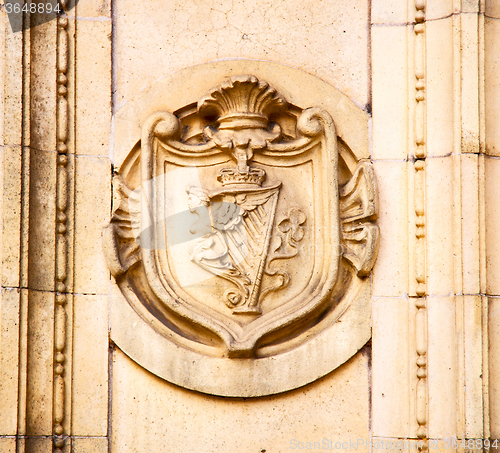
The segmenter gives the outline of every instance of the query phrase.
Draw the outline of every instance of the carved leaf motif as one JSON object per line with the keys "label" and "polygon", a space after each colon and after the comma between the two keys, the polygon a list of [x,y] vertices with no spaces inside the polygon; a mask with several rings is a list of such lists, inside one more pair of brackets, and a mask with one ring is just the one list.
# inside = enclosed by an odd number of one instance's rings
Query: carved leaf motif
{"label": "carved leaf motif", "polygon": [[140,198],[138,192],[131,190],[126,184],[121,177],[117,175],[113,179],[113,183],[119,198],[118,205],[114,212],[110,223],[104,230],[103,235],[105,255],[112,275],[117,278],[124,274],[131,266],[140,261],[140,244],[139,237],[136,237],[136,233],[140,227]]}
{"label": "carved leaf motif", "polygon": [[376,219],[378,208],[375,179],[372,167],[366,163],[360,163],[352,177],[340,191],[340,206],[343,235],[343,255],[355,268],[359,277],[368,276],[375,262],[378,246],[379,229],[370,221]]}
{"label": "carved leaf motif", "polygon": [[280,222],[278,226],[281,232],[286,233],[290,232],[289,236],[290,240],[296,243],[302,240],[304,236],[304,229],[300,226],[305,223],[306,219],[305,214],[301,210],[297,209],[292,209],[289,214],[289,217]]}
{"label": "carved leaf motif", "polygon": [[362,220],[369,218],[376,217],[378,210],[378,201],[376,196],[375,179],[372,167],[367,163],[360,163],[352,177],[340,191],[340,203],[341,219],[345,222],[352,222]]}
{"label": "carved leaf motif", "polygon": [[278,269],[272,269],[271,263],[277,260],[289,259],[295,257],[298,253],[298,243],[304,238],[305,232],[303,226],[307,220],[306,216],[300,209],[292,208],[287,217],[278,223],[278,229],[285,237],[277,236],[277,242],[269,259],[265,272],[268,276],[275,277],[279,277],[279,281],[275,284],[263,291],[262,298],[264,298],[268,293],[282,289],[288,286],[291,277],[287,271]]}
{"label": "carved leaf motif", "polygon": [[356,225],[348,225],[344,226],[344,251],[343,256],[356,268],[358,276],[362,277],[369,275],[373,266],[376,257],[378,242],[379,231],[377,226],[371,223]]}

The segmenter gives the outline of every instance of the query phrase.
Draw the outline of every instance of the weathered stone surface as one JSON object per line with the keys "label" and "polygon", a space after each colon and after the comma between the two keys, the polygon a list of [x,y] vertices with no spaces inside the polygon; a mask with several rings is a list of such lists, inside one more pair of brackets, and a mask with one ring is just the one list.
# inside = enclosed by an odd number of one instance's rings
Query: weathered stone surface
{"label": "weathered stone surface", "polygon": [[[145,4],[136,0],[122,0],[117,5],[117,62],[121,68],[117,75],[117,102],[119,106],[128,101],[136,94],[164,76],[197,64],[218,60],[243,58],[258,60],[274,61],[304,70],[332,84],[361,105],[368,103],[368,30],[369,2],[362,0],[329,3],[312,1],[304,2],[296,0],[276,3],[270,0],[252,4],[241,0],[216,2],[176,1],[165,3],[159,0]],[[159,49],[162,58],[143,58],[152,49]]]}
{"label": "weathered stone surface", "polygon": [[[455,450],[449,436],[458,438],[458,450],[482,451],[487,439],[500,438],[500,298],[499,201],[500,162],[499,1],[466,0],[245,1],[69,0],[67,13],[42,24],[38,13],[8,15],[10,2],[0,5],[0,251],[2,284],[0,306],[0,451],[22,453],[213,451],[270,453],[308,450],[417,451],[416,439],[422,452]],[[163,216],[149,215],[148,201],[170,201],[182,214],[178,254],[136,248],[134,229],[152,218],[154,231],[162,232]],[[261,208],[253,235],[256,248],[236,295],[234,270],[241,262],[228,238]],[[155,198],[134,202],[134,190],[152,177]],[[190,230],[205,208],[205,231],[194,239]],[[291,297],[302,290],[320,297],[315,301]],[[154,274],[169,295],[154,293]],[[160,271],[148,272],[143,264],[148,257]],[[377,260],[375,252],[377,226],[381,234]],[[186,164],[203,156],[205,166]],[[205,311],[194,315],[192,299]],[[274,279],[283,286],[268,293]],[[247,89],[257,84],[254,100]],[[302,151],[310,145],[310,160]],[[166,168],[147,167],[153,161]]]}
{"label": "weathered stone surface", "polygon": [[[358,354],[342,367],[327,376],[304,388],[272,397],[253,399],[216,398],[179,388],[152,376],[117,349],[113,356],[113,387],[116,391],[112,409],[112,423],[114,427],[111,452],[138,451],[146,444],[152,451],[161,451],[166,443],[174,451],[200,452],[269,451],[287,451],[298,448],[301,441],[304,451],[307,443],[322,442],[325,438],[329,447],[332,443],[362,440],[358,451],[368,451],[367,444],[369,407],[368,382],[368,359],[365,354]],[[134,421],[122,414],[131,412],[136,414]]]}

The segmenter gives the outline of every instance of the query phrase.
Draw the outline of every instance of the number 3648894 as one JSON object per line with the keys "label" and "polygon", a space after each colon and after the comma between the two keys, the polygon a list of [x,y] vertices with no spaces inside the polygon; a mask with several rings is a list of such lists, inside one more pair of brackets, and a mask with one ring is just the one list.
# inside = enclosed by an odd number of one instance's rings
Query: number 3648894
{"label": "number 3648894", "polygon": [[7,13],[19,13],[23,12],[36,13],[59,13],[63,11],[59,3],[54,2],[54,4],[49,2],[43,3],[24,3],[24,5],[17,3],[5,2],[5,8]]}

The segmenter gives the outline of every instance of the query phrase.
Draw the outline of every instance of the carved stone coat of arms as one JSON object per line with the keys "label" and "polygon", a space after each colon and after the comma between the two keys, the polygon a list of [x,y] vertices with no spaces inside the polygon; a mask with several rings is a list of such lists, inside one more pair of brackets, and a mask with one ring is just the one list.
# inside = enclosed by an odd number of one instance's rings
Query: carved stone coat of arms
{"label": "carved stone coat of arms", "polygon": [[[122,294],[136,313],[178,351],[196,355],[201,362],[213,359],[229,362],[234,367],[289,353],[332,322],[327,315],[340,305],[354,279],[362,280],[369,275],[376,256],[378,229],[375,223],[377,204],[373,173],[369,162],[358,162],[354,171],[339,170],[339,146],[335,123],[328,111],[314,107],[304,109],[292,104],[266,81],[253,75],[230,76],[193,103],[174,111],[157,111],[143,122],[141,139],[114,177],[115,207],[111,222],[104,232],[105,251],[110,269]],[[207,390],[186,382],[187,387],[220,394],[245,395],[249,392]],[[164,377],[182,385],[186,378],[176,377],[171,369]],[[127,335],[135,335],[132,327]]]}

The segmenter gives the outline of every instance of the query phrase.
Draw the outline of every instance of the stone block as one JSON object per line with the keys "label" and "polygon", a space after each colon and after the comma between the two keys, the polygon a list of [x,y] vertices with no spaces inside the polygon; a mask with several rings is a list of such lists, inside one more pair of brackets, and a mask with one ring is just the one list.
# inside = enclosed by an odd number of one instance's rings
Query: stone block
{"label": "stone block", "polygon": [[[368,2],[362,0],[328,3],[311,0],[305,3],[297,0],[276,4],[269,0],[249,5],[246,1],[200,3],[192,0],[186,2],[179,0],[166,3],[159,0],[146,3],[135,0],[127,0],[117,4],[117,59],[120,69],[117,75],[117,105],[121,106],[133,96],[160,78],[186,67],[215,60],[241,58],[274,61],[302,69],[332,84],[360,105],[365,105],[368,101],[367,42]],[[152,49],[159,49],[166,58],[143,58]],[[163,29],[168,29],[168,33],[157,33]]]}
{"label": "stone block", "polygon": [[381,159],[405,159],[408,154],[408,103],[413,101],[408,92],[408,60],[407,56],[408,36],[409,32],[407,26],[399,26],[387,27],[372,27],[372,48],[373,120],[373,132],[372,158],[376,160]]}
{"label": "stone block", "polygon": [[106,294],[108,290],[109,275],[102,248],[102,231],[110,215],[111,203],[111,167],[108,158],[88,156],[80,156],[76,158],[75,233],[75,257],[74,261],[75,273],[75,292],[87,294]]}
{"label": "stone block", "polygon": [[[28,297],[29,308],[28,313],[27,363],[26,436],[52,436],[53,370],[54,333],[54,293],[29,290]],[[46,451],[33,449],[27,451]]]}
{"label": "stone block", "polygon": [[455,276],[454,247],[460,244],[461,238],[454,225],[454,188],[456,183],[454,179],[454,168],[456,163],[452,156],[441,158],[430,158],[426,160],[426,234],[427,252],[426,256],[427,278],[427,290],[430,295],[446,295],[454,292],[456,280]]}
{"label": "stone block", "polygon": [[3,289],[1,294],[0,305],[0,381],[2,384],[0,387],[0,401],[2,401],[0,408],[0,436],[11,435],[17,435],[18,402],[19,394],[18,390],[19,382],[19,335],[20,313],[20,291],[17,289]]}
{"label": "stone block", "polygon": [[[401,296],[408,293],[408,198],[407,163],[403,161],[379,161],[374,163],[374,167],[379,195],[379,204],[380,208],[377,222],[381,231],[380,242],[377,260],[374,267],[372,279],[373,295],[379,297]],[[395,186],[401,188],[397,192],[393,191]]]}
{"label": "stone block", "polygon": [[489,387],[488,396],[489,400],[490,434],[492,439],[500,439],[500,380],[497,378],[500,372],[500,298],[496,297],[492,297],[488,299],[488,307],[489,365]]}
{"label": "stone block", "polygon": [[113,427],[111,452],[124,453],[139,451],[146,448],[152,451],[161,451],[167,444],[170,450],[201,453],[247,451],[287,451],[301,446],[305,450],[307,442],[331,442],[345,442],[364,439],[357,452],[370,451],[366,444],[368,433],[368,365],[365,353],[358,354],[343,366],[324,378],[303,388],[277,396],[262,398],[219,398],[179,388],[157,378],[144,370],[133,362],[117,348],[113,355],[113,397],[111,423]]}
{"label": "stone block", "polygon": [[427,362],[428,375],[427,379],[428,391],[428,437],[438,439],[448,438],[452,436],[457,437],[457,424],[459,407],[458,400],[459,396],[457,393],[459,388],[458,381],[459,374],[457,368],[458,363],[457,334],[455,321],[456,313],[456,302],[455,297],[431,297],[427,297],[427,308],[428,316],[427,325],[428,357]]}
{"label": "stone block", "polygon": [[[72,434],[76,436],[107,436],[108,390],[108,306],[107,296],[75,295],[74,300],[73,372],[72,384],[73,388]],[[80,447],[82,452],[87,452],[90,444],[83,442]],[[101,448],[98,439],[95,448]]]}
{"label": "stone block", "polygon": [[498,107],[500,103],[500,86],[497,75],[500,70],[500,56],[498,50],[500,43],[500,20],[486,17],[484,23],[484,49],[485,55],[484,59],[485,69],[484,67],[485,75],[484,85],[485,97],[485,126],[486,154],[493,156],[500,156],[500,113]]}
{"label": "stone block", "polygon": [[[76,133],[75,141],[78,155],[93,155],[108,156],[110,147],[111,121],[111,21],[103,21],[79,20],[77,26],[76,57],[77,64],[76,77],[76,98],[75,111]],[[81,4],[85,4],[84,0]]]}
{"label": "stone block", "polygon": [[409,321],[410,313],[414,313],[409,306],[414,304],[407,298],[377,298],[372,301],[372,400],[373,435],[393,438],[410,436],[410,425],[409,421],[411,384],[410,380],[411,360],[415,354],[413,350],[409,350],[411,344],[409,340],[411,333]]}
{"label": "stone block", "polygon": [[500,245],[498,239],[500,236],[500,207],[497,194],[500,193],[500,159],[491,157],[486,157],[485,162],[485,220],[486,224],[485,232],[486,236],[485,240],[486,248],[486,272],[487,294],[496,296],[500,295]]}

